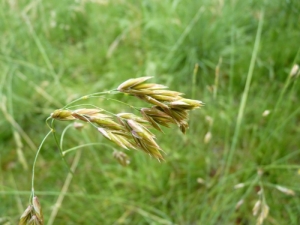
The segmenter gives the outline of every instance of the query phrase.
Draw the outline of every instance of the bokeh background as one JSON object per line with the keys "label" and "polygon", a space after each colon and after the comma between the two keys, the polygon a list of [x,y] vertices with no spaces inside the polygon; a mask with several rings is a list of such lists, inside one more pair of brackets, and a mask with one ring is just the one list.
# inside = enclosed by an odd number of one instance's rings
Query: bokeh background
{"label": "bokeh background", "polygon": [[[119,149],[98,134],[88,125],[80,132],[71,128],[65,133],[64,142],[65,149],[89,143],[101,144],[81,148],[66,155],[65,160],[70,167],[79,158],[74,175],[68,182],[69,172],[51,135],[45,142],[36,165],[35,189],[42,205],[46,224],[175,224],[197,225],[258,224],[261,209],[255,217],[252,211],[255,204],[259,201],[270,210],[263,224],[281,225],[300,224],[300,201],[299,197],[300,169],[300,87],[299,83],[300,15],[300,0],[200,0],[196,1],[180,0],[140,0],[71,0],[1,0],[0,8],[0,222],[4,225],[17,224],[18,219],[27,206],[31,188],[31,167],[39,145],[49,130],[45,122],[50,113],[78,97],[115,88],[126,79],[153,75],[152,81],[166,85],[171,89],[185,93],[186,97],[202,100],[206,105],[190,114],[190,128],[185,136],[175,127],[156,134],[158,142],[165,152],[165,162],[160,162],[141,152],[126,151],[131,160],[130,166],[123,168],[112,156],[113,148]],[[114,112],[131,112],[130,107],[109,100],[93,99],[87,102]],[[116,96],[118,100],[134,105],[141,104],[129,96]],[[59,122],[55,124],[57,136],[61,135],[68,122]],[[65,193],[59,208],[55,207],[61,194]]]}

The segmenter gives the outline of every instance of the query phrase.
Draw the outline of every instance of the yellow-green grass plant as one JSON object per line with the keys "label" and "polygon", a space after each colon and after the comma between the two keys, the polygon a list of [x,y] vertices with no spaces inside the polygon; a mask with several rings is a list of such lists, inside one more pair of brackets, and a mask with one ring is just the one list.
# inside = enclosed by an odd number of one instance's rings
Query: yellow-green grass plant
{"label": "yellow-green grass plant", "polygon": [[[50,130],[41,143],[38,149],[33,163],[32,172],[32,188],[29,200],[29,205],[21,216],[19,225],[39,225],[45,224],[41,207],[35,192],[35,178],[36,162],[44,144],[49,135],[53,134],[55,140],[63,158],[66,153],[73,151],[86,146],[87,145],[79,146],[67,150],[63,150],[63,142],[65,133],[70,126],[67,126],[63,131],[60,142],[58,142],[56,132],[54,125],[54,120],[65,121],[75,121],[74,128],[81,129],[83,125],[77,121],[88,123],[94,127],[96,131],[103,135],[106,138],[120,147],[126,150],[132,149],[137,150],[141,150],[160,161],[164,159],[161,153],[162,149],[156,142],[156,136],[149,130],[152,128],[163,132],[160,126],[168,127],[172,124],[176,124],[180,129],[182,133],[186,133],[188,127],[189,111],[199,108],[203,105],[202,101],[184,98],[182,93],[176,91],[168,90],[166,86],[154,83],[145,83],[152,77],[141,77],[127,80],[121,84],[115,89],[110,91],[100,92],[84,96],[71,102],[64,107],[60,109],[55,110],[46,121]],[[106,95],[118,94],[123,93],[128,94],[153,105],[147,108],[138,108],[130,105],[130,107],[141,113],[141,117],[132,113],[121,113],[115,114],[97,106],[90,108],[77,108],[86,104],[74,104],[79,101],[97,97],[100,98]],[[78,153],[74,164],[71,168],[64,187],[52,213],[48,224],[53,224],[55,217],[65,195],[74,171],[78,164],[79,158]],[[123,152],[113,150],[113,155],[122,166],[127,166],[130,162],[128,156]],[[129,104],[119,101],[117,102],[127,105]],[[51,119],[50,126],[47,122]]]}
{"label": "yellow-green grass plant", "polygon": [[[30,175],[17,156],[18,139],[14,137],[15,128],[21,138],[23,154],[28,166],[33,160],[37,147],[45,132],[45,116],[81,95],[114,86],[135,74],[139,76],[154,76],[157,81],[196,99],[205,99],[209,106],[192,114],[189,132],[183,137],[174,130],[164,129],[165,134],[159,138],[160,147],[169,154],[167,160],[154,170],[148,170],[157,166],[157,161],[143,155],[130,153],[131,165],[125,169],[112,163],[111,151],[102,151],[103,147],[98,145],[102,136],[91,126],[85,126],[83,132],[78,132],[71,125],[65,133],[64,150],[71,150],[75,146],[82,146],[81,160],[54,222],[58,224],[74,223],[87,224],[200,224],[210,224],[217,220],[219,224],[246,223],[255,224],[257,218],[252,215],[253,207],[260,197],[256,194],[261,182],[270,212],[264,223],[299,224],[299,202],[297,197],[286,195],[277,189],[276,184],[298,193],[299,143],[299,75],[292,76],[278,106],[277,102],[284,88],[284,83],[294,65],[299,63],[299,7],[300,1],[265,0],[261,1],[122,1],[11,1],[5,0],[0,3],[1,30],[0,73],[0,95],[6,114],[0,111],[0,150],[1,154],[0,183],[0,220],[14,225],[26,207],[30,186]],[[41,199],[45,218],[52,214],[53,207],[61,193],[64,178],[69,174],[61,159],[54,140],[50,137],[45,144],[37,162],[36,178],[37,194]],[[226,185],[218,185],[222,168],[231,144],[234,133],[236,118],[247,75],[261,7],[266,11],[260,45],[241,128]],[[107,111],[120,112],[119,104],[95,99],[86,101],[98,105],[107,104]],[[217,83],[214,73],[218,60],[222,59],[216,98],[213,98],[213,85]],[[56,135],[60,141],[66,123],[56,123]],[[64,155],[70,166],[80,149]],[[116,94],[115,98],[133,105],[132,98]],[[34,37],[22,14],[26,14],[35,32]],[[199,66],[195,81],[190,77],[195,64]],[[204,135],[211,132],[211,141],[204,143]],[[223,194],[218,204],[213,204],[218,194]],[[236,184],[244,184],[243,188],[233,189]],[[237,211],[234,206],[239,202],[243,202]],[[258,169],[263,170],[263,175],[259,179]],[[269,112],[268,116],[262,116],[264,111]]]}

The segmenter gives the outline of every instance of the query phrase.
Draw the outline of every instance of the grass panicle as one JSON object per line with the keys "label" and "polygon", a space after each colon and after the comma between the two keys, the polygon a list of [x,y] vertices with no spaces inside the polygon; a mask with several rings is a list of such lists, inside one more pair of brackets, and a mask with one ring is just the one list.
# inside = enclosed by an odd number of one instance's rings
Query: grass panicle
{"label": "grass panicle", "polygon": [[[52,132],[58,145],[54,127],[54,121],[74,121],[73,127],[81,131],[84,123],[91,124],[102,136],[124,149],[138,149],[159,160],[159,161],[164,159],[161,153],[162,149],[156,142],[156,137],[150,130],[150,128],[156,129],[162,131],[159,125],[169,127],[169,124],[177,124],[184,134],[188,126],[188,111],[198,108],[203,105],[201,101],[182,98],[183,93],[167,90],[166,86],[158,84],[143,83],[152,77],[139,77],[141,78],[130,79],[122,83],[117,89],[121,93],[133,95],[153,105],[152,107],[138,109],[142,116],[139,116],[128,112],[115,114],[106,110],[97,107],[93,108],[86,108],[70,109],[70,103],[64,107],[53,111],[47,121],[52,119],[50,131],[43,141],[36,155],[33,167],[32,180],[32,202],[24,212],[20,219],[20,225],[30,225],[28,224],[42,225],[44,220],[42,210],[38,199],[34,194],[34,174],[37,156],[40,152],[42,146],[49,134]],[[130,162],[129,158],[124,152],[114,150],[113,157],[123,166],[127,166]],[[72,101],[72,104],[80,100],[108,94],[112,92],[108,91],[89,95]],[[70,124],[64,129],[59,146],[62,156],[69,150],[63,151],[63,138],[67,129],[73,126]],[[56,213],[54,212],[49,223],[53,223]],[[70,175],[74,171],[71,168]],[[78,106],[72,105],[73,108]]]}
{"label": "grass panicle", "polygon": [[189,111],[195,109],[199,108],[203,105],[202,101],[184,98],[182,93],[176,91],[168,90],[166,86],[154,83],[144,83],[152,77],[139,77],[141,78],[130,79],[119,85],[117,89],[119,92],[129,94],[144,100],[152,105],[152,107],[138,109],[142,115],[141,117],[129,112],[115,114],[99,108],[81,108],[74,110],[64,108],[56,110],[50,115],[51,119],[70,121],[77,120],[90,123],[106,138],[124,149],[139,149],[159,160],[164,159],[160,152],[162,148],[157,144],[155,135],[148,128],[153,128],[162,131],[160,125],[167,127],[171,124],[176,124],[184,134],[188,128],[188,119]]}

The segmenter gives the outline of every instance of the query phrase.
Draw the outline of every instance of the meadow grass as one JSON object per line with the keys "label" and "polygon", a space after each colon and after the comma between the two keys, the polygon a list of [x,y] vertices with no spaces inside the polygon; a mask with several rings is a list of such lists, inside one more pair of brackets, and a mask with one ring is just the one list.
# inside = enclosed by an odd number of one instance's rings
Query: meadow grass
{"label": "meadow grass", "polygon": [[[81,131],[70,128],[64,135],[63,149],[86,146],[66,154],[65,159],[74,173],[73,177],[61,157],[58,147],[51,136],[46,140],[36,164],[35,183],[35,192],[41,203],[46,224],[201,224],[205,225],[230,224],[256,224],[258,219],[252,212],[254,205],[260,200],[268,205],[269,213],[263,224],[299,224],[300,204],[298,197],[300,173],[299,121],[300,117],[299,94],[299,71],[291,75],[292,66],[300,63],[300,2],[295,0],[235,1],[121,1],[38,1],[11,1],[5,0],[0,2],[0,116],[0,224],[16,224],[28,204],[31,188],[31,167],[39,145],[49,130],[45,122],[50,113],[80,96],[115,88],[123,81],[133,77],[152,76],[155,82],[169,86],[173,90],[185,93],[185,97],[202,100],[206,106],[191,113],[189,130],[185,136],[175,129],[164,129],[164,134],[155,133],[159,144],[166,153],[164,162],[159,162],[138,151],[126,151],[132,162],[125,168],[120,166],[111,154],[119,147],[110,143],[88,125]],[[95,98],[81,103],[97,105],[115,113],[128,112],[131,108],[114,101]],[[60,122],[55,125],[56,133],[60,138],[69,122]],[[131,97],[118,95],[117,99],[136,106],[140,104]],[[209,131],[212,138],[206,138]]]}

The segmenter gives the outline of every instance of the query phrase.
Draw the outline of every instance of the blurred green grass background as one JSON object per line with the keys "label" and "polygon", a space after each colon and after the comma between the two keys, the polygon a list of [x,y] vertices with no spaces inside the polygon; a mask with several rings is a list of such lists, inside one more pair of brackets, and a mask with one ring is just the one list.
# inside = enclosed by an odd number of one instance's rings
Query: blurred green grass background
{"label": "blurred green grass background", "polygon": [[[2,0],[0,4],[0,103],[0,224],[15,224],[27,205],[31,186],[31,167],[38,146],[48,131],[45,120],[53,110],[61,107],[75,98],[91,93],[112,89],[126,79],[143,76],[154,76],[154,81],[184,93],[186,97],[202,100],[206,105],[200,110],[193,111],[190,120],[190,128],[184,137],[176,128],[165,130],[165,134],[157,133],[158,142],[166,153],[166,161],[161,163],[140,152],[127,152],[131,159],[130,167],[123,168],[113,159],[111,148],[104,146],[92,146],[83,149],[73,178],[57,214],[54,218],[54,224],[200,224],[206,225],[255,224],[258,218],[252,215],[252,207],[263,196],[271,211],[263,224],[300,224],[300,202],[299,197],[300,169],[300,134],[299,73],[292,76],[290,71],[300,60],[300,2],[296,0],[235,1],[211,0],[188,1],[184,0],[149,1],[61,0],[44,1],[38,0]],[[43,208],[46,224],[49,218],[69,172],[52,137],[44,145],[37,163],[35,188]],[[82,132],[70,129],[65,136],[65,149],[91,142],[110,144],[87,126]],[[92,103],[115,112],[131,111],[118,103],[94,99]],[[248,98],[239,124],[238,115],[243,93]],[[249,92],[243,92],[249,74],[253,74]],[[253,73],[249,70],[253,53],[257,54]],[[68,123],[56,123],[58,136]],[[72,165],[76,152],[66,155],[67,162]],[[136,104],[134,100],[127,96],[118,98],[131,104]],[[261,23],[260,42],[255,36]],[[212,135],[210,141],[204,141],[209,131]],[[255,52],[254,41],[259,41],[259,48]],[[242,184],[243,188],[234,188],[238,184]],[[278,186],[287,188],[289,192],[282,190]],[[270,115],[262,115],[268,109]],[[199,69],[194,72],[195,64]],[[260,189],[264,194],[258,195]]]}

